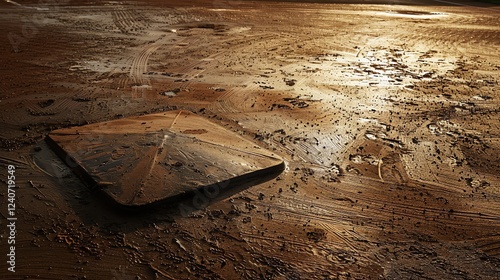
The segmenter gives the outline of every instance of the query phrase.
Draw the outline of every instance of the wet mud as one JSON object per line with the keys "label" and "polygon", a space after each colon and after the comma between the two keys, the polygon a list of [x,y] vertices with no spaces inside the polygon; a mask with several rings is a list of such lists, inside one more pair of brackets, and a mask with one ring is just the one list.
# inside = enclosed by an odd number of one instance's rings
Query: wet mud
{"label": "wet mud", "polygon": [[[16,167],[17,260],[15,273],[8,272],[4,262],[0,275],[6,279],[342,279],[498,279],[500,275],[499,79],[500,49],[499,7],[492,5],[458,1],[460,5],[433,1],[322,3],[217,0],[184,2],[164,1],[123,2],[55,1],[51,3],[32,1],[0,1],[1,97],[0,166],[5,175],[9,164]],[[225,192],[203,189],[174,203],[162,203],[141,211],[124,211],[107,202],[74,173],[44,140],[51,132],[176,110],[188,111],[281,158],[286,166],[278,177],[259,174],[258,178],[243,178]],[[213,133],[211,127],[186,127],[179,131],[190,139]],[[116,146],[106,156],[111,163],[127,156],[126,149]],[[86,142],[102,143],[102,137],[89,135]],[[131,182],[138,177],[115,166]],[[180,168],[185,164],[173,159],[169,168]],[[0,199],[7,201],[7,188],[0,189]],[[2,254],[7,253],[7,241],[2,239]],[[219,172],[206,163],[206,172]],[[6,206],[0,212],[6,218]]]}

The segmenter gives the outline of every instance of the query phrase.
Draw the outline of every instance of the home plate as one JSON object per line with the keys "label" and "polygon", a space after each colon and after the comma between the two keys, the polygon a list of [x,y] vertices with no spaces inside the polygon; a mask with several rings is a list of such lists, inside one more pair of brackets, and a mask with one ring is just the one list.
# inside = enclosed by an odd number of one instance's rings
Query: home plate
{"label": "home plate", "polygon": [[284,167],[284,162],[279,156],[232,132],[198,115],[185,111],[172,111],[168,112],[126,118],[82,126],[55,130],[48,135],[46,140],[49,145],[67,165],[87,183],[98,188],[119,204],[126,206],[141,206],[184,195],[209,186],[228,186],[230,181],[253,179],[274,173],[278,174]]}

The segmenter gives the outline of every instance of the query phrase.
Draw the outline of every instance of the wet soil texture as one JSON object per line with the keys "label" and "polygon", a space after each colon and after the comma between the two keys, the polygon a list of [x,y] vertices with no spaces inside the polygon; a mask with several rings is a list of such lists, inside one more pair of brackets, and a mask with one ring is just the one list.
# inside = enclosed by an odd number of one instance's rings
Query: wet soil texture
{"label": "wet soil texture", "polygon": [[[267,1],[63,1],[9,1],[0,1],[0,123],[0,170],[5,181],[8,165],[16,165],[16,213],[17,217],[16,274],[6,270],[7,240],[1,239],[2,278],[85,279],[499,279],[500,260],[500,89],[500,7],[483,2],[445,1]],[[119,209],[97,194],[104,191],[123,203],[144,203],[141,197],[154,200],[168,195],[160,192],[148,198],[148,192],[121,193],[120,184],[140,185],[138,178],[152,174],[150,182],[166,183],[160,175],[183,182],[178,187],[215,183],[201,173],[228,177],[274,164],[250,155],[240,162],[239,151],[221,149],[221,141],[230,141],[229,135],[250,150],[274,154],[287,165],[278,177],[261,174],[240,180],[227,190],[199,189],[190,197],[134,212]],[[207,127],[179,126],[177,131],[152,130],[145,138],[131,132],[113,138],[107,132],[129,120],[147,132],[151,114],[169,119],[180,110],[194,119],[207,121]],[[90,189],[43,139],[58,139],[99,175],[100,189]],[[186,159],[192,156],[178,147],[185,144],[191,152],[197,149],[204,160],[196,163]],[[1,214],[7,218],[7,187],[0,188]],[[228,170],[214,163],[215,156],[247,165],[229,164]],[[165,138],[175,145],[172,159],[161,145]],[[199,148],[199,144],[213,136],[218,139],[213,148]],[[82,140],[89,154],[71,148]],[[73,140],[60,132],[82,130]],[[96,137],[82,132],[100,130]],[[7,227],[2,226],[1,234],[8,237]],[[133,165],[119,165],[125,159]],[[127,153],[135,145],[137,152]],[[102,149],[103,140],[109,153]]]}

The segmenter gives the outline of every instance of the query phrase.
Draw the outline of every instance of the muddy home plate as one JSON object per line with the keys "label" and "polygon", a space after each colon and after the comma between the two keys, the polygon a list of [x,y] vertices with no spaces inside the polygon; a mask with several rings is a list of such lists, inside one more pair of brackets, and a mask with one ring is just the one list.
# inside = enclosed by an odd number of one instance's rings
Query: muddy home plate
{"label": "muddy home plate", "polygon": [[226,186],[232,180],[250,179],[269,173],[277,173],[283,171],[284,163],[279,156],[202,117],[186,111],[171,111],[167,112],[120,119],[77,127],[66,128],[53,131],[48,136],[46,140],[55,152],[87,183],[97,187],[119,204],[127,206],[140,206],[180,196],[211,185]]}

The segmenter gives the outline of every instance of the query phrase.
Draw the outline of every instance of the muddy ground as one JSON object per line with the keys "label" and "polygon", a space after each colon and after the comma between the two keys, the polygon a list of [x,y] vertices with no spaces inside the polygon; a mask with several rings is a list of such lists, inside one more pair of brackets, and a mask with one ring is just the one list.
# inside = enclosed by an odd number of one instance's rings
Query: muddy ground
{"label": "muddy ground", "polygon": [[[171,1],[20,1],[0,1],[0,96],[1,118],[0,146],[2,225],[2,279],[451,279],[498,279],[500,275],[500,124],[499,120],[500,36],[500,7],[480,3],[428,1],[342,1],[337,4],[257,1],[193,1],[178,3]],[[244,182],[233,191],[139,211],[123,211],[102,200],[65,166],[44,143],[45,136],[54,129],[177,109],[188,110],[216,122],[286,159],[286,171],[262,183]],[[7,166],[16,166],[16,273],[7,270]]]}

